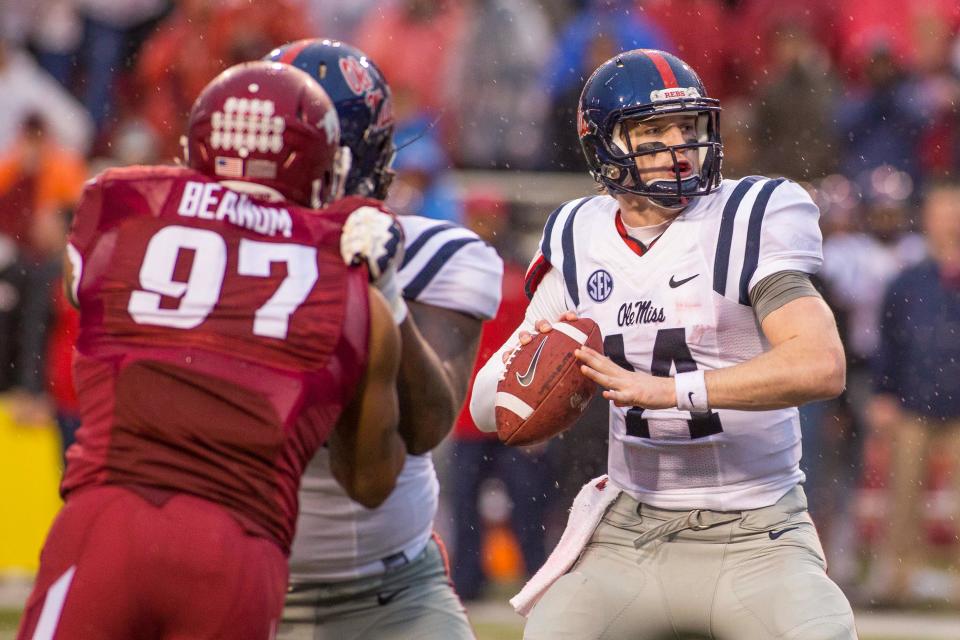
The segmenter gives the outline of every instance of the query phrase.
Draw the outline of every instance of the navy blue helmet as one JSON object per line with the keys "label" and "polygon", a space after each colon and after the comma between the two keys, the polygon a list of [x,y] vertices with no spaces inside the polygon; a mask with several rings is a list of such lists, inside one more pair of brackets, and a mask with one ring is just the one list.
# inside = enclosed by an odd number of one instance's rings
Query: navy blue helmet
{"label": "navy blue helmet", "polygon": [[393,138],[394,124],[390,89],[379,69],[362,51],[341,42],[327,39],[307,39],[290,43],[271,51],[265,59],[290,64],[305,71],[321,85],[333,102],[340,120],[341,144],[349,148],[352,155],[352,165],[346,181],[346,194],[384,199],[393,176],[391,166],[395,153]]}
{"label": "navy blue helmet", "polygon": [[[672,208],[687,206],[690,197],[707,195],[717,188],[721,180],[722,144],[719,128],[720,101],[708,97],[702,82],[691,67],[673,55],[662,51],[639,49],[618,54],[600,66],[586,82],[580,98],[577,122],[579,138],[592,176],[612,193],[629,193],[647,197],[661,206]],[[658,142],[633,147],[621,124],[626,121],[641,121],[659,116],[691,113],[696,116],[695,133],[682,144],[668,145]],[[674,178],[644,182],[637,168],[636,158],[668,151],[672,154]],[[699,172],[683,178],[678,153],[696,148],[699,159]]]}

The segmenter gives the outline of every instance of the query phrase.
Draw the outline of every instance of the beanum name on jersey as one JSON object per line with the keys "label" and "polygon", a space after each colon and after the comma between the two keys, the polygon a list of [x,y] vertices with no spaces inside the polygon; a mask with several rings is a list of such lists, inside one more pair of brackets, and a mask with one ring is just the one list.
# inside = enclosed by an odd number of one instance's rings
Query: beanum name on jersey
{"label": "beanum name on jersey", "polygon": [[619,310],[617,320],[620,327],[641,324],[661,323],[665,322],[665,315],[663,307],[653,307],[651,300],[637,300],[639,301],[629,302],[622,304]]}
{"label": "beanum name on jersey", "polygon": [[230,223],[264,235],[275,236],[279,233],[288,239],[292,234],[292,219],[288,210],[284,208],[262,206],[252,203],[247,195],[234,192],[214,182],[208,183],[189,181],[185,186],[178,209],[178,214],[182,216],[221,221],[226,220]]}

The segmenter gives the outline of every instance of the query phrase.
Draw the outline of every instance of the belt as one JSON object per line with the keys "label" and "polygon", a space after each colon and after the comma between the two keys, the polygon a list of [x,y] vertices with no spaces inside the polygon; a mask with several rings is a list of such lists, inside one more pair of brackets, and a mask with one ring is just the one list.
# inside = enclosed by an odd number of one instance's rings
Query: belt
{"label": "belt", "polygon": [[[650,542],[686,530],[699,531],[742,520],[745,526],[756,527],[771,526],[783,521],[791,514],[807,510],[806,496],[799,484],[792,488],[773,505],[750,510],[725,512],[697,509],[682,513],[676,517],[668,520],[641,535],[633,541],[637,549]],[[638,503],[638,511],[642,516],[643,503]]]}
{"label": "belt", "polygon": [[399,551],[399,552],[392,554],[381,559],[385,571],[390,571],[409,564],[411,560],[404,551]]}
{"label": "belt", "polygon": [[669,520],[637,537],[634,541],[634,546],[638,549],[649,542],[686,530],[698,531],[707,529],[737,521],[741,519],[741,512],[718,512],[706,510],[693,510]]}

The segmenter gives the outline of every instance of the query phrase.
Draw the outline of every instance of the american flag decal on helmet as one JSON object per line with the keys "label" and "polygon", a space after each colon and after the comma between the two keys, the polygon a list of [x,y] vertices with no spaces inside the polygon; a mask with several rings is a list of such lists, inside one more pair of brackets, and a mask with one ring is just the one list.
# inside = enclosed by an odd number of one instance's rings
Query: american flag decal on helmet
{"label": "american flag decal on helmet", "polygon": [[238,178],[243,177],[244,173],[243,168],[243,160],[239,158],[217,156],[215,159],[214,168],[215,174],[221,176]]}

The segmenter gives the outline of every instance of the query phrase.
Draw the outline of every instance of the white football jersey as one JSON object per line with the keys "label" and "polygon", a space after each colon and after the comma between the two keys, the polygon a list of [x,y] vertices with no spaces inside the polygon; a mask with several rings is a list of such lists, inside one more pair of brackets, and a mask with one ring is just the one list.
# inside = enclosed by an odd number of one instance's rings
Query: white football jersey
{"label": "white football jersey", "polygon": [[[383,504],[374,509],[368,509],[350,499],[333,477],[330,470],[329,449],[320,449],[308,466],[301,482],[299,519],[290,559],[290,578],[292,582],[327,582],[348,580],[383,572],[385,567],[400,561],[400,552],[410,560],[425,547],[431,535],[438,502],[438,481],[430,454],[416,456],[408,455],[393,492]],[[499,306],[503,265],[496,251],[472,232],[456,225],[418,216],[400,216],[399,220],[405,235],[405,258],[398,275],[406,299],[457,311],[482,319],[493,318]]]}
{"label": "white football jersey", "polygon": [[[562,274],[566,307],[600,324],[606,354],[623,367],[663,376],[699,369],[730,367],[761,354],[768,346],[755,318],[748,293],[761,278],[786,269],[815,273],[822,263],[818,210],[802,187],[788,181],[751,177],[736,181],[726,179],[715,193],[695,199],[643,256],[633,251],[615,227],[619,203],[610,196],[592,196],[566,203],[549,217],[530,277],[547,264]],[[704,508],[721,511],[757,508],[772,504],[804,477],[798,466],[801,454],[799,420],[797,408],[765,411],[716,410],[696,415],[675,409],[653,410],[610,406],[609,477],[640,501],[666,509]]]}

